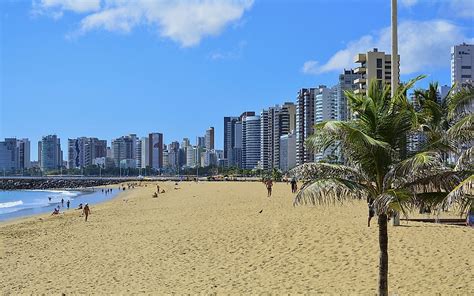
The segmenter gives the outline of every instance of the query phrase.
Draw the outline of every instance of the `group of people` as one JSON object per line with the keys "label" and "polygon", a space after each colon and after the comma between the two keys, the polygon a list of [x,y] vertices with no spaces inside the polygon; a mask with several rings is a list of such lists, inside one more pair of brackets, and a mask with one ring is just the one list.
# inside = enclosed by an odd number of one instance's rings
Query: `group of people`
{"label": "group of people", "polygon": [[[271,197],[272,194],[273,180],[270,178],[266,179],[264,179],[263,178],[262,183],[264,183],[267,189],[267,197]],[[297,182],[295,178],[292,178],[291,182],[290,180],[292,194],[297,192]],[[286,179],[287,183],[289,182]]]}
{"label": "group of people", "polygon": [[105,188],[107,189],[102,189],[102,192],[106,194],[107,195],[109,193],[113,193],[113,189],[111,188]]}

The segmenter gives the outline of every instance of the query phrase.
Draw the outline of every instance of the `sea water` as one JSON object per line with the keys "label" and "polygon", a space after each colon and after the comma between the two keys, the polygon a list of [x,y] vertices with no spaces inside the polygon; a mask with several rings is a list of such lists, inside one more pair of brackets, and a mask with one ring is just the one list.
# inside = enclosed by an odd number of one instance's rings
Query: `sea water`
{"label": "sea water", "polygon": [[[95,191],[80,191],[58,190],[22,190],[0,191],[0,221],[3,221],[16,218],[51,212],[52,213],[55,208],[59,206],[61,212],[68,210],[66,204],[69,199],[70,202],[70,210],[77,208],[81,202],[83,204],[87,203],[91,206],[100,202],[113,198],[119,190],[114,188],[111,193],[105,194],[100,187],[93,190]],[[60,203],[62,199],[65,203]]]}

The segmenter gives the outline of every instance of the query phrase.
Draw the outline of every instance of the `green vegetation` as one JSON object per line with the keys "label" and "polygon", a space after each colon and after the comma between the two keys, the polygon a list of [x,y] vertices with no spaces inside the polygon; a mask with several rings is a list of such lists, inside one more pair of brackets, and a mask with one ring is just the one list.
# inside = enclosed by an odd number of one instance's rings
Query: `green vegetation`
{"label": "green vegetation", "polygon": [[[379,295],[388,295],[388,244],[387,221],[396,212],[408,215],[408,211],[427,205],[440,209],[450,204],[458,205],[461,212],[466,213],[473,203],[473,172],[472,163],[473,115],[468,112],[473,103],[473,87],[468,88],[449,96],[445,103],[439,103],[436,94],[436,84],[432,85],[428,91],[417,91],[415,103],[407,99],[407,92],[421,76],[397,88],[396,96],[390,97],[390,87],[381,87],[375,82],[371,84],[366,96],[346,93],[350,107],[356,119],[348,122],[336,121],[328,121],[316,125],[314,134],[307,141],[307,146],[318,152],[323,152],[331,147],[338,146],[346,162],[345,164],[316,163],[306,164],[294,169],[293,173],[303,179],[304,184],[294,200],[294,204],[324,204],[342,202],[348,199],[367,199],[368,204],[372,205],[378,217],[380,257],[378,291]],[[460,157],[454,168],[446,164],[447,156],[454,153]],[[414,149],[408,149],[409,144],[416,137],[419,143]]]}

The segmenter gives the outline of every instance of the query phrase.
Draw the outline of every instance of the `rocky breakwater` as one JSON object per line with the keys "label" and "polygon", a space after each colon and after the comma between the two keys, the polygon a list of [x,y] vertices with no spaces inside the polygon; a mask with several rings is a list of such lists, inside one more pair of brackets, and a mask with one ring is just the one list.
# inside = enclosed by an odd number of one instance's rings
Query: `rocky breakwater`
{"label": "rocky breakwater", "polygon": [[100,186],[110,185],[120,183],[124,180],[110,179],[0,179],[0,190],[6,190],[29,189],[61,189],[80,188]]}

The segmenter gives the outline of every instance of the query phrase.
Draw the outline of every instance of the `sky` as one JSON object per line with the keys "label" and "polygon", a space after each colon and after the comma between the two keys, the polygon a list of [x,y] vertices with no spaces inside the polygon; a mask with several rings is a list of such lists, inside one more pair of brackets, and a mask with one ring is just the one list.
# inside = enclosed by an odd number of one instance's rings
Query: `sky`
{"label": "sky", "polygon": [[[37,142],[43,135],[56,134],[61,138],[62,148],[67,155],[67,139],[87,136],[110,140],[131,133],[144,136],[151,132],[162,132],[166,143],[188,137],[192,143],[210,126],[215,126],[216,148],[223,149],[223,116],[239,116],[244,111],[260,111],[264,108],[295,99],[298,88],[322,85],[331,86],[337,84],[338,74],[345,68],[354,67],[353,59],[356,53],[368,51],[375,47],[390,53],[390,0],[178,0],[174,1],[154,0],[1,0],[0,5],[1,22],[0,33],[0,137],[30,138],[32,160],[37,159]],[[401,80],[405,81],[420,74],[429,75],[416,87],[423,87],[433,81],[450,85],[450,46],[464,42],[474,44],[474,1],[458,0],[399,0],[399,51],[401,58]]]}

